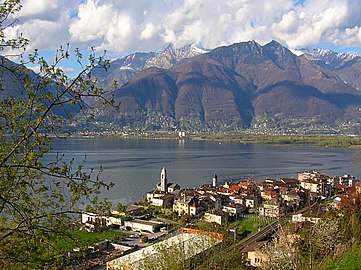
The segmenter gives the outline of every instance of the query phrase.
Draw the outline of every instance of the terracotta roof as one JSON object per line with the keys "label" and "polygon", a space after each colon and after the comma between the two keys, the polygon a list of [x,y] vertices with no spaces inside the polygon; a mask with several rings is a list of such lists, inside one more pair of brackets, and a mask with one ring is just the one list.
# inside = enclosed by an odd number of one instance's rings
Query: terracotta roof
{"label": "terracotta roof", "polygon": [[354,187],[346,187],[346,193],[355,193],[356,192],[356,188]]}
{"label": "terracotta roof", "polygon": [[336,184],[332,187],[336,188],[340,188],[342,189],[346,188],[346,185],[340,184]]}
{"label": "terracotta roof", "polygon": [[225,188],[222,187],[218,189],[218,191],[224,193],[229,191],[227,190],[229,189]]}
{"label": "terracotta roof", "polygon": [[230,190],[235,191],[239,191],[241,187],[237,185],[232,185],[230,188]]}
{"label": "terracotta roof", "polygon": [[247,187],[253,185],[253,183],[248,181],[242,181],[244,182],[239,182],[238,185],[240,187]]}
{"label": "terracotta roof", "polygon": [[263,193],[265,196],[269,196],[274,197],[278,195],[278,193],[276,191],[272,190],[266,190],[268,191],[264,191]]}
{"label": "terracotta roof", "polygon": [[260,183],[255,184],[258,186],[266,186],[270,185],[264,182],[260,182]]}

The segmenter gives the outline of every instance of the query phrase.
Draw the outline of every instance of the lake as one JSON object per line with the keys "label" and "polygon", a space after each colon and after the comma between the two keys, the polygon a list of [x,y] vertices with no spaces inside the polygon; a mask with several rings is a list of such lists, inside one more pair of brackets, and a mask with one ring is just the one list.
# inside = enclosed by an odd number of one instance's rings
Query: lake
{"label": "lake", "polygon": [[168,182],[175,182],[184,187],[193,187],[205,183],[211,183],[213,175],[216,173],[220,182],[246,179],[261,180],[267,177],[275,178],[283,176],[296,177],[298,172],[314,169],[329,175],[337,175],[350,174],[361,178],[361,150],[355,149],[327,148],[321,148],[308,145],[265,145],[204,141],[178,140],[144,140],[113,138],[68,138],[66,139],[54,139],[51,152],[46,156],[45,161],[53,160],[57,153],[64,154],[66,159],[74,158],[80,164],[86,155],[86,168],[98,168],[102,166],[104,170],[102,174],[103,178],[116,184],[110,191],[104,191],[102,195],[115,204],[119,202],[126,204],[134,202],[142,198],[146,192],[152,190],[159,180],[159,175],[163,166],[167,168]]}

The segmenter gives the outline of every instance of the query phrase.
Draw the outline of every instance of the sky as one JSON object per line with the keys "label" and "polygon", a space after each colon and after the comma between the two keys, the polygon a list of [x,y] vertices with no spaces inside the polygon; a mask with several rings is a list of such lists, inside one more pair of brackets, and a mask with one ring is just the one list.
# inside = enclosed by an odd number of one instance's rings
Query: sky
{"label": "sky", "polygon": [[[244,41],[254,40],[263,45],[274,39],[290,49],[307,47],[328,48],[338,52],[361,54],[361,0],[194,0],[31,0],[23,0],[21,11],[13,15],[18,19],[17,23],[7,28],[5,34],[10,38],[22,33],[30,42],[27,48],[28,53],[37,49],[50,60],[56,49],[69,43],[71,51],[79,47],[86,56],[91,46],[99,53],[106,49],[108,58],[112,59],[119,58],[136,51],[154,51],[163,49],[172,42],[178,48],[192,43],[208,49]],[[63,66],[70,75],[80,69],[71,61]]]}

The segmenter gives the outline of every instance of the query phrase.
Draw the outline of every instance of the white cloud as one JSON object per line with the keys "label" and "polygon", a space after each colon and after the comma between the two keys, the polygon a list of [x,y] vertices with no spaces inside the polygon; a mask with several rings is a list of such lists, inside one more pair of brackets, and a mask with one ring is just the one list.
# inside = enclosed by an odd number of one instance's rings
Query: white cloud
{"label": "white cloud", "polygon": [[72,23],[69,28],[69,31],[73,41],[78,42],[92,41],[99,39],[104,38],[107,28],[108,28],[108,24],[112,23],[112,17],[117,15],[113,10],[111,5],[98,5],[98,2],[91,0],[86,3],[80,5],[78,15],[79,18]]}
{"label": "white cloud", "polygon": [[141,40],[145,40],[150,39],[155,33],[156,35],[156,30],[157,32],[155,25],[152,23],[147,23],[145,26],[144,30],[141,32],[140,37]]}
{"label": "white cloud", "polygon": [[70,74],[74,74],[76,72],[75,68],[71,67],[65,67],[59,66],[59,67],[64,73],[69,75]]}
{"label": "white cloud", "polygon": [[105,49],[109,49],[113,51],[117,51],[117,50],[121,51],[127,48],[128,43],[130,45],[134,39],[133,32],[133,27],[132,18],[125,14],[117,14],[112,18],[111,23],[107,28],[105,33],[104,40],[99,48]]}
{"label": "white cloud", "polygon": [[6,36],[11,38],[15,38],[21,34],[26,38],[30,40],[30,43],[26,50],[30,51],[37,49],[42,50],[52,48],[53,50],[57,46],[63,45],[67,42],[64,43],[63,37],[67,35],[67,29],[57,22],[34,19],[35,20],[30,20],[21,25],[19,25],[5,29]]}
{"label": "white cloud", "polygon": [[76,1],[68,0],[22,0],[21,3],[22,7],[20,11],[16,15],[17,18],[21,18],[21,20],[26,19],[38,19],[52,21],[58,21],[62,14],[66,13],[73,9],[77,7]]}
{"label": "white cloud", "polygon": [[80,2],[68,0],[24,0],[24,6],[21,12],[20,24],[8,31],[10,34],[22,33],[30,39],[32,48],[39,48],[56,47],[69,41],[76,46],[93,46],[99,49],[106,49],[114,53],[120,53],[138,50],[147,51],[165,47],[167,43],[173,43],[177,46],[181,46],[191,43],[197,43],[208,48],[254,39],[262,44],[274,39],[293,48],[321,43],[329,43],[346,46],[361,46],[361,0],[304,0],[302,5],[292,0],[157,0],[135,0],[131,1],[121,0],[84,0]]}
{"label": "white cloud", "polygon": [[356,26],[352,28],[347,28],[342,31],[337,30],[332,34],[328,37],[329,42],[331,42],[338,45],[347,46],[351,46],[355,44],[361,44],[361,28],[360,26]]}
{"label": "white cloud", "polygon": [[55,1],[39,0],[33,1],[29,0],[25,0],[22,4],[22,8],[19,13],[19,17],[41,17],[48,16],[48,14],[58,10],[59,8],[59,1]]}
{"label": "white cloud", "polygon": [[336,43],[336,40],[340,38],[337,33],[341,33],[346,29],[343,29],[343,25],[348,25],[350,20],[350,3],[355,1],[341,0],[325,0],[313,1],[309,0],[304,2],[304,6],[297,6],[288,13],[284,15],[280,21],[273,23],[272,28],[273,35],[275,39],[278,39],[286,43],[291,47],[298,47],[325,42]]}
{"label": "white cloud", "polygon": [[300,18],[294,10],[291,10],[290,12],[284,15],[283,16],[281,21],[277,24],[276,25],[278,31],[287,34],[291,34],[297,31],[298,25],[299,27]]}

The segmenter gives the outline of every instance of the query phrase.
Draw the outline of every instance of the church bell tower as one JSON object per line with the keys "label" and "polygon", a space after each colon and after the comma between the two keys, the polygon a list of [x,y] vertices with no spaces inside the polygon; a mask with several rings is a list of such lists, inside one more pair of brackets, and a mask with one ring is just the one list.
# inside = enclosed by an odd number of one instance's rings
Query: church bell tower
{"label": "church bell tower", "polygon": [[166,170],[163,166],[160,177],[161,189],[162,192],[167,193],[167,181]]}
{"label": "church bell tower", "polygon": [[212,187],[216,187],[218,183],[218,179],[217,174],[215,174],[212,180]]}

